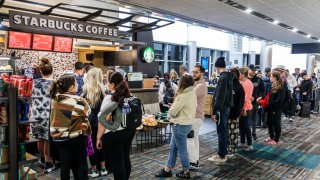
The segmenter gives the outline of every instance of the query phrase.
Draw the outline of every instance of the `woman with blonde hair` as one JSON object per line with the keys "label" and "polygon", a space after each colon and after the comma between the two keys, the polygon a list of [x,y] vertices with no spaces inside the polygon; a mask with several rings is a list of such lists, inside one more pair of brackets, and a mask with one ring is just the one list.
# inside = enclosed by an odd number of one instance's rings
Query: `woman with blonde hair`
{"label": "woman with blonde hair", "polygon": [[97,164],[100,163],[101,167],[101,168],[100,172],[101,176],[106,176],[108,173],[105,167],[105,158],[103,150],[100,149],[100,150],[96,148],[95,143],[96,145],[96,140],[98,128],[98,114],[100,110],[102,102],[105,96],[105,89],[103,83],[103,76],[102,71],[100,68],[96,68],[94,67],[88,71],[86,76],[84,79],[84,84],[83,88],[82,97],[86,99],[91,109],[91,112],[89,116],[89,120],[92,130],[92,135],[91,135],[94,152],[94,154],[90,156],[89,156],[91,167],[91,169],[88,174],[92,177],[97,177],[99,176],[99,172],[97,169]]}
{"label": "woman with blonde hair", "polygon": [[170,73],[170,78],[171,76],[170,81],[176,84],[177,86],[179,81],[179,76],[177,72],[173,69],[172,69]]}

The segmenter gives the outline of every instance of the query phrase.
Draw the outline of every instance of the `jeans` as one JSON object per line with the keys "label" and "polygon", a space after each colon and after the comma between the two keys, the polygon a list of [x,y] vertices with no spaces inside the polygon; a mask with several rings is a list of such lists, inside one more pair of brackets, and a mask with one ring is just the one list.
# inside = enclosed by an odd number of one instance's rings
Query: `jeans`
{"label": "jeans", "polygon": [[267,116],[267,121],[268,127],[270,138],[274,140],[276,142],[278,142],[280,138],[282,129],[281,126],[281,120],[282,110],[269,110]]}
{"label": "jeans", "polygon": [[96,148],[96,143],[98,127],[96,126],[91,126],[92,130],[92,135],[91,135],[93,147],[94,147],[94,153],[91,157],[90,155],[89,158],[91,166],[99,166],[99,162],[100,163],[105,161],[105,155],[103,149],[100,149],[100,150]]}
{"label": "jeans", "polygon": [[239,126],[239,119],[234,119],[236,120],[230,119],[229,118],[228,123],[229,139],[228,152],[232,154],[235,154],[236,153],[236,149],[238,142]]}
{"label": "jeans", "polygon": [[201,125],[203,122],[203,120],[201,119],[195,119],[195,120],[192,125],[192,129],[194,130],[194,137],[192,138],[188,138],[187,141],[187,147],[189,155],[190,162],[194,163],[198,163],[196,162],[199,161],[199,132]]}
{"label": "jeans", "polygon": [[190,163],[187,148],[187,135],[192,129],[192,125],[181,125],[175,124],[173,128],[173,134],[170,142],[169,149],[169,155],[168,159],[167,166],[173,169],[176,165],[177,154],[179,153],[180,158],[183,169],[186,170],[190,169]]}
{"label": "jeans", "polygon": [[88,179],[88,175],[87,154],[87,146],[86,148],[87,141],[87,137],[82,135],[79,136],[72,139],[60,142],[56,142],[58,149],[60,157],[61,165],[61,169],[60,174],[61,180],[69,180],[70,178],[70,169],[72,169],[73,175],[75,180],[84,180]]}
{"label": "jeans", "polygon": [[267,124],[267,117],[266,119],[267,115],[267,110],[264,108],[262,108],[261,116],[262,126],[266,126]]}
{"label": "jeans", "polygon": [[218,142],[218,154],[221,158],[225,158],[228,152],[228,124],[228,119],[230,111],[230,107],[224,107],[223,109],[218,112],[219,114],[220,112],[219,118],[217,122],[217,126]]}
{"label": "jeans", "polygon": [[251,111],[250,118],[249,118],[251,126],[252,126],[252,134],[256,134],[257,121],[258,117],[257,119],[258,113],[258,108],[259,104],[257,103],[253,103],[253,109]]}
{"label": "jeans", "polygon": [[130,176],[131,172],[131,168],[130,153],[131,145],[135,134],[135,130],[127,129],[123,129],[125,130],[121,130],[113,132],[109,132],[103,135],[103,148],[105,152],[105,155],[107,158],[113,171],[113,175],[115,180],[128,180]]}
{"label": "jeans", "polygon": [[245,140],[247,137],[247,145],[251,146],[252,144],[252,137],[251,130],[249,124],[249,118],[250,112],[248,109],[247,114],[249,115],[245,116],[241,116],[239,122],[240,138],[240,140],[241,144],[245,144]]}

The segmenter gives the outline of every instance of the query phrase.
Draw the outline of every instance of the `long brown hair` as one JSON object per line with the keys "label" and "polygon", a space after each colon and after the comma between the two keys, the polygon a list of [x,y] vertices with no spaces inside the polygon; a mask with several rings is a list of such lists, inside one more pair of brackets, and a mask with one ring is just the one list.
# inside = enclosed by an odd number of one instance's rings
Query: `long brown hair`
{"label": "long brown hair", "polygon": [[124,98],[127,98],[131,96],[128,86],[127,82],[126,82],[121,73],[117,72],[112,72],[108,78],[108,82],[111,83],[113,83],[115,88],[115,92],[112,95],[112,100],[116,102],[120,102],[121,103]]}
{"label": "long brown hair", "polygon": [[194,81],[192,77],[192,76],[186,74],[186,75],[181,76],[181,77],[177,93],[177,95],[182,93],[183,91],[189,87],[194,86]]}
{"label": "long brown hair", "polygon": [[281,89],[282,89],[284,84],[281,78],[281,76],[280,72],[276,71],[274,71],[273,70],[272,75],[274,79],[274,82],[272,84],[272,93],[276,93],[277,92]]}

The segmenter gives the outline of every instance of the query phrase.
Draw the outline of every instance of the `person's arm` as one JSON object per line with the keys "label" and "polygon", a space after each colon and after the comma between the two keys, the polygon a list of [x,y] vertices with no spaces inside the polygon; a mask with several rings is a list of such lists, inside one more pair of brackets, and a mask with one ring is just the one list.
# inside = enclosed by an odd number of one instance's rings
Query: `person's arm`
{"label": "person's arm", "polygon": [[211,101],[215,104],[212,104],[213,110],[213,116],[217,112],[221,110],[224,102],[227,96],[228,91],[227,82],[228,80],[224,78],[220,78],[220,79],[217,86],[214,97],[215,97],[215,101]]}
{"label": "person's arm", "polygon": [[291,86],[289,86],[293,88],[292,89],[296,87],[297,87],[298,83],[297,85],[297,82],[294,77],[291,77]]}
{"label": "person's arm", "polygon": [[163,100],[164,95],[162,94],[164,94],[163,89],[164,91],[164,83],[160,83],[158,94],[159,103],[160,102],[164,101]]}
{"label": "person's arm", "polygon": [[243,109],[245,101],[245,95],[243,87],[241,85],[241,87],[238,94],[238,98],[239,102],[238,101],[239,105],[238,103],[237,113],[236,111],[237,116],[241,116],[240,115]]}
{"label": "person's arm", "polygon": [[182,98],[181,100],[181,95],[179,95],[175,98],[174,102],[169,110],[169,112],[170,116],[175,117],[177,116],[179,112],[183,109],[184,105],[184,102]]}
{"label": "person's arm", "polygon": [[205,91],[205,90],[203,89],[208,87],[204,87],[203,84],[201,84],[197,85],[194,89],[194,93],[195,92],[197,98],[204,96],[205,94],[204,95]]}
{"label": "person's arm", "polygon": [[101,142],[102,138],[102,137],[106,129],[99,121],[98,128],[97,137],[96,141],[96,145],[97,149],[101,149],[102,147],[102,140]]}

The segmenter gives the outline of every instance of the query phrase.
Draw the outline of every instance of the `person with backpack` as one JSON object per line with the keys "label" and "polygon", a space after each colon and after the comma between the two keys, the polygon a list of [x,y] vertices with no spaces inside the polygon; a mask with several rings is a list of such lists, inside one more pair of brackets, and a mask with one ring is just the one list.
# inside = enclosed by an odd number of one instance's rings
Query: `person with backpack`
{"label": "person with backpack", "polygon": [[176,93],[178,88],[176,84],[170,81],[170,75],[167,73],[165,73],[164,76],[164,82],[161,83],[159,89],[158,94],[160,109],[163,113],[168,111],[169,109],[170,103],[172,105],[175,94]]}
{"label": "person with backpack", "polygon": [[[103,77],[102,70],[98,68],[93,67],[87,74],[84,79],[84,83],[82,95],[81,96],[86,99],[91,108],[91,112],[89,116],[89,119],[90,125],[92,129],[92,133],[91,137],[87,137],[92,141],[93,149],[93,154],[89,156],[91,167],[89,171],[88,175],[93,178],[99,177],[99,175],[104,176],[106,176],[108,173],[105,166],[105,155],[103,151],[96,148],[96,140],[98,129],[98,114],[100,111],[101,105],[105,95],[105,89],[103,85]],[[100,172],[98,171],[97,166],[100,162],[100,168],[101,166]]]}
{"label": "person with backpack", "polygon": [[189,171],[190,165],[187,147],[187,134],[191,131],[193,122],[195,117],[197,104],[197,99],[196,95],[194,91],[194,81],[191,75],[183,75],[181,78],[178,90],[173,103],[169,111],[171,118],[170,122],[174,123],[173,132],[170,143],[169,149],[169,155],[166,167],[160,170],[155,176],[161,178],[172,177],[172,169],[175,169],[177,156],[179,154],[183,170],[176,174],[177,177],[187,179],[191,179],[191,175]]}
{"label": "person with backpack", "polygon": [[278,145],[281,134],[282,129],[281,128],[281,118],[283,110],[283,104],[285,100],[286,88],[282,79],[281,76],[280,72],[276,71],[273,71],[271,77],[272,87],[271,91],[267,94],[265,98],[258,98],[257,101],[261,104],[265,104],[263,105],[267,110],[267,121],[269,133],[270,137],[268,139],[264,140],[265,143],[269,145]]}
{"label": "person with backpack", "polygon": [[102,147],[113,171],[114,180],[128,180],[131,173],[131,169],[130,152],[132,141],[136,132],[136,128],[140,126],[142,121],[142,109],[140,100],[131,95],[127,83],[120,72],[113,72],[108,77],[107,86],[111,94],[106,95],[102,103],[99,115],[98,116],[99,121],[96,146],[100,150]]}

